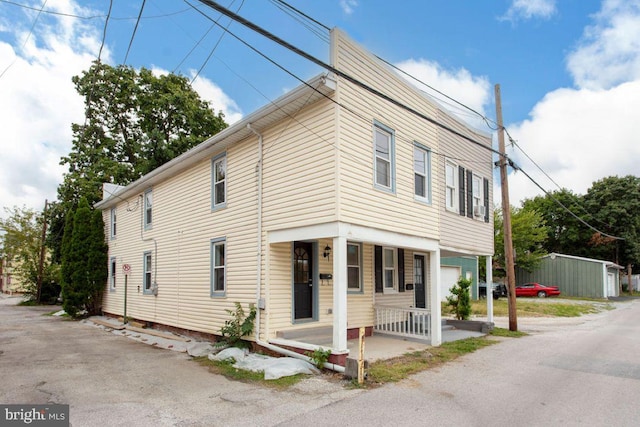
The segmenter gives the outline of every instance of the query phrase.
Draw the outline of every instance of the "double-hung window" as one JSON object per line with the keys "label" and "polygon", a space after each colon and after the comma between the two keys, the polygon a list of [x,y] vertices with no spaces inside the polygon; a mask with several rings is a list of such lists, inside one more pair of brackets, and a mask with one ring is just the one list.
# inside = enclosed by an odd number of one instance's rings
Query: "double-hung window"
{"label": "double-hung window", "polygon": [[362,291],[361,258],[361,245],[353,243],[347,243],[347,290],[351,292],[358,292]]}
{"label": "double-hung window", "polygon": [[226,291],[226,241],[223,237],[222,239],[215,239],[211,241],[211,296],[224,296]]}
{"label": "double-hung window", "polygon": [[226,155],[224,154],[214,158],[212,161],[212,209],[217,209],[225,206],[226,202]]}
{"label": "double-hung window", "polygon": [[116,208],[112,208],[110,211],[110,236],[111,240],[116,238],[117,230],[116,226],[117,224],[117,215]]}
{"label": "double-hung window", "polygon": [[430,166],[430,152],[427,148],[415,143],[414,148],[414,193],[416,199],[427,203],[431,203],[431,189]]}
{"label": "double-hung window", "polygon": [[383,250],[383,288],[384,292],[393,291],[397,291],[398,288],[397,283],[397,259],[396,250],[393,248],[388,248],[384,247]]}
{"label": "double-hung window", "polygon": [[148,229],[152,227],[153,217],[153,194],[151,189],[144,192],[144,229]]}
{"label": "double-hung window", "polygon": [[115,291],[116,289],[116,280],[117,266],[117,262],[115,257],[110,258],[110,273],[109,271],[110,276],[109,285],[110,291]]}
{"label": "double-hung window", "polygon": [[473,175],[472,180],[472,195],[473,213],[474,217],[479,217],[484,220],[484,206],[483,183],[482,178],[476,175]]}
{"label": "double-hung window", "polygon": [[148,251],[143,254],[143,293],[151,293],[152,291],[153,276],[152,275],[152,252]]}
{"label": "double-hung window", "polygon": [[458,167],[453,163],[449,161],[445,161],[445,206],[447,210],[456,211],[458,210]]}
{"label": "double-hung window", "polygon": [[374,141],[375,159],[374,166],[375,186],[384,190],[395,192],[395,187],[394,142],[394,136],[391,130],[381,125],[374,125]]}

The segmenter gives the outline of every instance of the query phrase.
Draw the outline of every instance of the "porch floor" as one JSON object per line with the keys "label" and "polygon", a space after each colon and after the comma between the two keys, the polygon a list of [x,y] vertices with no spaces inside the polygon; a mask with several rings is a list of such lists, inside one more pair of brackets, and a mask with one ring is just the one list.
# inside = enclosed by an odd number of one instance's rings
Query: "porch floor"
{"label": "porch floor", "polygon": [[[423,350],[432,347],[425,341],[377,333],[374,332],[373,336],[365,337],[365,359],[371,361],[383,359],[389,359],[410,352]],[[442,329],[442,343],[447,342],[460,340],[472,337],[478,337],[486,335],[478,332],[456,329]],[[350,351],[350,357],[357,357],[358,351],[358,338],[352,340],[348,340],[347,344]]]}
{"label": "porch floor", "polygon": [[[383,334],[375,331],[372,336],[365,337],[365,359],[371,361],[383,359],[388,359],[399,356],[409,352],[420,351],[431,347],[427,341],[399,336]],[[332,348],[332,339],[330,335],[317,333],[317,330],[309,330],[307,335],[299,331],[292,336],[288,336],[287,338],[295,341],[317,345],[326,348]],[[452,328],[446,325],[442,327],[442,342],[447,342],[465,339],[472,337],[479,337],[485,335],[483,333]],[[349,351],[350,357],[357,357],[358,351],[358,339],[347,340],[347,346]]]}

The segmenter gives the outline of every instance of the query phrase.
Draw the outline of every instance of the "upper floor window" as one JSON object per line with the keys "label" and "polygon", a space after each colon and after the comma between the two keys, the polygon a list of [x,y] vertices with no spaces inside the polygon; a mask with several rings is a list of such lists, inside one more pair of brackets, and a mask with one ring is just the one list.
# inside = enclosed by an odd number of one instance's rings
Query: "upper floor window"
{"label": "upper floor window", "polygon": [[226,155],[224,154],[217,157],[212,160],[212,208],[214,209],[222,207],[226,204]]}
{"label": "upper floor window", "polygon": [[152,252],[145,252],[143,255],[143,293],[151,293],[153,284],[152,269]]}
{"label": "upper floor window", "polygon": [[144,228],[146,229],[151,228],[153,219],[153,194],[151,189],[144,192]]}
{"label": "upper floor window", "polygon": [[347,277],[348,275],[347,288],[348,291],[362,291],[361,266],[361,246],[358,244],[347,243]]}
{"label": "upper floor window", "polygon": [[482,178],[476,175],[472,175],[472,208],[474,217],[479,217],[484,219],[485,214],[483,187],[483,182]]}
{"label": "upper floor window", "polygon": [[414,192],[416,199],[429,203],[431,202],[431,188],[430,165],[430,151],[426,148],[417,144],[414,147]]}
{"label": "upper floor window", "polygon": [[226,291],[226,242],[224,238],[220,239],[214,239],[211,243],[211,296],[223,296]]}
{"label": "upper floor window", "polygon": [[445,161],[445,206],[447,210],[458,211],[458,169],[457,165],[449,161]]}
{"label": "upper floor window", "polygon": [[375,184],[378,187],[390,191],[395,191],[395,185],[394,178],[395,174],[394,155],[394,137],[393,132],[389,129],[380,125],[374,125],[374,138],[375,160],[374,166]]}
{"label": "upper floor window", "polygon": [[117,215],[116,208],[112,208],[110,211],[110,236],[112,240],[116,237],[117,231],[116,227],[117,221]]}

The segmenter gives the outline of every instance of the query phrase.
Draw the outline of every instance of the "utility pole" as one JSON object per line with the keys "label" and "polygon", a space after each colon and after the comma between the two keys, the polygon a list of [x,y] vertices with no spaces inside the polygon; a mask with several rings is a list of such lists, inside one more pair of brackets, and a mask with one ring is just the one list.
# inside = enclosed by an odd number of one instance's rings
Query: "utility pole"
{"label": "utility pole", "polygon": [[47,224],[47,210],[48,200],[45,200],[45,203],[43,213],[43,225],[42,229],[41,242],[39,263],[37,281],[37,297],[36,299],[37,303],[40,303],[43,278],[43,273],[45,253],[45,244]]}
{"label": "utility pole", "polygon": [[[496,83],[495,88],[495,98],[499,148],[500,156],[499,160],[502,200],[502,205],[504,236],[504,247],[508,295],[509,331],[517,331],[517,317],[515,287],[515,278],[514,259],[511,220],[507,171],[507,158],[505,152],[504,129],[502,115],[500,85]],[[489,286],[486,291],[489,292]]]}

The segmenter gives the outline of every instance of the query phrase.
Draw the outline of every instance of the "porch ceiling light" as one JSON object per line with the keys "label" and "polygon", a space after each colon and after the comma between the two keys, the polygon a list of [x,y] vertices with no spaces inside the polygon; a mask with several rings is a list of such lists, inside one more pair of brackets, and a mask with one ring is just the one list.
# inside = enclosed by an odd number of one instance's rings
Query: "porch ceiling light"
{"label": "porch ceiling light", "polygon": [[324,258],[328,258],[330,256],[331,252],[331,247],[327,245],[324,249],[323,256]]}

